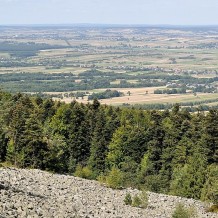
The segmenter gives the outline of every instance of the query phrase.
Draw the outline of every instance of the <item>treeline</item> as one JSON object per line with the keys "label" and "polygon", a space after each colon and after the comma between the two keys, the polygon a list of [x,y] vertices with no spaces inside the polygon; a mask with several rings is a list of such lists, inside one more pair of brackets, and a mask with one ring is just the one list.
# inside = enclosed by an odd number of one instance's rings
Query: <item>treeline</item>
{"label": "treeline", "polygon": [[67,98],[76,99],[83,98],[91,93],[87,92],[78,92],[62,93],[56,93],[58,94],[52,93],[47,94],[49,93],[36,92],[38,93],[33,93],[29,94],[33,97],[36,97],[45,98],[43,99],[48,98],[56,98],[60,99]]}
{"label": "treeline", "polygon": [[[211,109],[217,109],[218,107],[218,106],[209,106],[204,104],[214,103],[218,102],[218,98],[214,98],[216,99],[209,99],[196,101],[184,102],[180,102],[179,105],[183,107],[185,107],[186,110],[190,112],[201,111],[208,111]],[[122,107],[132,108],[133,107],[137,109],[148,110],[169,110],[173,108],[175,104],[171,103],[162,103],[144,104],[138,104],[132,105],[127,103],[123,103]]]}
{"label": "treeline", "polygon": [[36,81],[53,80],[61,80],[77,79],[74,74],[70,73],[35,73],[31,73],[21,72],[19,73],[7,73],[0,76],[0,82],[15,82],[19,81],[19,82],[23,80],[24,81],[31,81],[38,80]]}
{"label": "treeline", "polygon": [[97,93],[94,93],[88,96],[88,100],[99,99],[107,99],[116,97],[120,97],[124,95],[123,93],[116,90],[112,90],[108,89],[106,91]]}
{"label": "treeline", "polygon": [[111,84],[111,82],[115,82],[117,78],[124,77],[119,74],[113,73],[107,73],[96,71],[95,70],[90,72],[85,72],[78,75],[75,75],[71,73],[56,74],[56,73],[47,74],[43,73],[12,73],[4,74],[0,75],[0,84],[2,88],[6,91],[11,92],[65,92],[81,90],[90,90],[104,88],[123,88],[140,87],[144,87],[161,86],[166,85],[166,82],[163,82],[151,80],[143,80],[136,84],[132,84],[124,79],[121,80],[120,84]]}
{"label": "treeline", "polygon": [[154,94],[185,94],[186,92],[186,88],[174,89],[176,88],[172,89],[167,89],[159,90],[161,89],[154,90]]}
{"label": "treeline", "polygon": [[193,92],[197,93],[196,92],[208,93],[212,93],[217,91],[218,90],[214,87],[208,87],[204,85],[197,85],[193,90]]}
{"label": "treeline", "polygon": [[[212,83],[217,81],[218,77],[206,79],[198,78],[194,78],[190,76],[169,75],[155,74],[145,74],[131,75],[127,73],[103,72],[93,69],[79,74],[80,75],[75,75],[72,73],[54,74],[56,73],[24,73],[26,72],[1,74],[0,77],[0,84],[2,88],[6,91],[13,92],[68,92],[80,90],[89,90],[105,88],[107,89],[116,88],[124,88],[157,87],[164,86],[168,85],[170,89],[166,91],[168,94],[185,93],[185,89],[193,90],[193,92],[215,92],[216,89]],[[154,91],[160,94],[163,93],[162,89]],[[136,83],[131,83],[132,79],[136,81]],[[23,62],[18,61],[21,65]],[[46,65],[45,62],[41,64]],[[197,85],[199,84],[205,84],[203,85]]]}
{"label": "treeline", "polygon": [[1,42],[0,41],[1,52],[5,52],[10,54],[11,56],[24,57],[24,58],[26,57],[35,56],[40,50],[55,49],[66,48],[66,46],[52,45],[51,45],[44,43],[34,43],[36,42],[21,43],[5,41]]}
{"label": "treeline", "polygon": [[12,95],[0,91],[0,161],[20,167],[38,168],[55,172],[75,175],[90,179],[96,179],[109,183],[113,187],[136,187],[158,192],[218,202],[218,110],[212,110],[205,114],[201,113],[191,114],[175,105],[171,111],[146,111],[138,109],[118,108],[102,105],[95,99],[92,104],[83,105],[74,101],[69,104],[62,103],[48,99],[43,100],[39,97],[31,97],[20,94]]}

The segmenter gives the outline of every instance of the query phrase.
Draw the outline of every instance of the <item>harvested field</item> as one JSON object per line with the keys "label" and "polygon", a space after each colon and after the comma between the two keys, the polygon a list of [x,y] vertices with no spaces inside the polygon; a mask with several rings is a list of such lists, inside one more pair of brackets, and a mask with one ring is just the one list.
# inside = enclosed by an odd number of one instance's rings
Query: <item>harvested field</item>
{"label": "harvested field", "polygon": [[[124,93],[126,95],[125,96],[108,99],[103,99],[99,101],[103,104],[114,105],[121,105],[124,103],[133,104],[131,105],[138,104],[156,104],[174,103],[189,102],[200,101],[208,99],[214,99],[218,98],[218,93],[198,93],[196,96],[192,94],[194,93],[180,94],[153,94],[154,90],[164,88],[166,87],[149,87],[151,88],[147,88],[123,89],[115,89],[117,90]],[[86,96],[84,99],[77,99],[77,101],[83,103],[87,103],[89,102]],[[68,103],[72,101],[74,99],[70,98],[65,98],[62,100]],[[130,90],[131,94],[130,96],[126,93]],[[97,90],[98,92],[104,90]],[[145,94],[147,90],[148,94]]]}

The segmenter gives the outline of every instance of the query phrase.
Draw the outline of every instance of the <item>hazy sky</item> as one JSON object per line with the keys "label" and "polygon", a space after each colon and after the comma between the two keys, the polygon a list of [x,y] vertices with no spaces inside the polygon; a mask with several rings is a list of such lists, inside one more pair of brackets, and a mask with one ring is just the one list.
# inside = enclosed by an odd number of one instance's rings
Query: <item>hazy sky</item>
{"label": "hazy sky", "polygon": [[11,24],[62,24],[85,23],[114,24],[162,24],[185,25],[208,25],[206,24],[214,25],[218,24],[218,0],[0,0],[0,25]]}

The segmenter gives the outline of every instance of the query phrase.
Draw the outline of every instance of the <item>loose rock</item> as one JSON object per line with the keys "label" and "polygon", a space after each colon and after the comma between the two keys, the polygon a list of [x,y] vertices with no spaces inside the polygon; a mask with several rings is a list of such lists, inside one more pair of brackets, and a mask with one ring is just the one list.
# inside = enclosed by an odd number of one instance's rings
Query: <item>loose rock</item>
{"label": "loose rock", "polygon": [[113,190],[100,185],[97,181],[92,181],[70,176],[54,174],[38,170],[33,170],[9,168],[0,168],[0,217],[16,217],[20,218],[27,217],[64,218],[84,217],[91,218],[171,218],[177,204],[181,203],[188,207],[192,207],[195,208],[199,218],[218,218],[218,214],[206,213],[204,203],[192,199],[188,199],[179,197],[153,193],[149,192],[149,203],[146,209],[132,207],[124,204],[124,199],[126,194],[129,193],[132,195],[138,194],[141,192],[135,189]]}

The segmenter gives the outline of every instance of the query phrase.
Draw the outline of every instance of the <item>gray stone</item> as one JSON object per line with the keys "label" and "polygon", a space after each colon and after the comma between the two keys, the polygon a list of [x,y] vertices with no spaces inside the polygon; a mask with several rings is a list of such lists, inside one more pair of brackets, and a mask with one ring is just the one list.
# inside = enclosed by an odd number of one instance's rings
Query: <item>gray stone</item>
{"label": "gray stone", "polygon": [[182,203],[187,207],[193,207],[196,209],[199,218],[218,218],[218,214],[206,213],[204,203],[191,199],[148,192],[149,202],[147,209],[141,209],[125,205],[123,201],[127,193],[130,193],[132,196],[140,193],[139,190],[130,188],[121,190],[113,190],[101,185],[95,181],[91,181],[73,177],[74,176],[57,175],[37,170],[32,170],[9,168],[0,168],[0,217],[43,217],[50,218],[54,217],[61,218],[67,217],[108,218],[113,218],[117,217],[124,218],[172,218],[172,213],[178,203]]}

